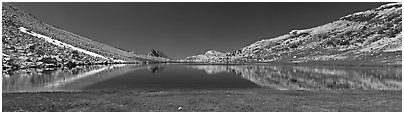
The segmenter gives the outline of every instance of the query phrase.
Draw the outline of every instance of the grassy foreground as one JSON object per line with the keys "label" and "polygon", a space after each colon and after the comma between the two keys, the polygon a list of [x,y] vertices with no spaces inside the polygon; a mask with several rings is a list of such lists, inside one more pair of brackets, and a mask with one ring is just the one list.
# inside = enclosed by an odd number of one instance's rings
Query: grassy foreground
{"label": "grassy foreground", "polygon": [[120,91],[100,91],[78,92],[53,92],[31,93],[2,93],[2,106],[3,112],[16,111],[107,111],[139,111],[143,112],[150,111],[184,111],[188,112],[193,111],[236,111],[240,112],[245,111],[279,111],[283,112],[298,111],[390,111],[402,111],[402,95],[401,91],[362,91],[348,90],[326,91],[303,91],[293,90],[281,91],[262,88],[256,89],[197,90],[172,90],[156,91],[142,90]]}

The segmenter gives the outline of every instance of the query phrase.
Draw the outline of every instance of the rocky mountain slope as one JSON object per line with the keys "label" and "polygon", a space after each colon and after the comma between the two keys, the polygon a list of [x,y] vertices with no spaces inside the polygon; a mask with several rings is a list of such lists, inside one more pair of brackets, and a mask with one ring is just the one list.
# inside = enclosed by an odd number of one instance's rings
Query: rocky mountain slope
{"label": "rocky mountain slope", "polygon": [[168,59],[172,59],[169,57],[161,51],[153,49],[148,53],[145,55],[153,57],[158,57]]}
{"label": "rocky mountain slope", "polygon": [[231,63],[256,62],[304,62],[341,63],[339,64],[348,63],[375,64],[390,65],[401,65],[401,61],[402,17],[402,3],[390,3],[371,10],[356,13],[345,16],[333,22],[320,26],[308,29],[300,30],[293,30],[286,34],[275,38],[265,39],[256,42],[250,45],[225,55],[214,56],[200,55],[189,57],[181,61],[186,61],[218,63],[226,62]]}
{"label": "rocky mountain slope", "polygon": [[100,43],[61,29],[59,28],[45,23],[28,13],[24,12],[8,3],[3,2],[2,5],[2,61],[3,70],[30,68],[46,68],[50,67],[73,66],[83,64],[129,62],[158,61],[165,61],[167,60],[156,57],[151,57],[144,55],[139,55]]}
{"label": "rocky mountain slope", "polygon": [[229,53],[225,53],[214,50],[210,50],[206,52],[206,53],[193,56],[188,57],[183,60],[184,61],[202,62],[212,62],[219,63],[226,62],[228,60],[228,56],[226,56],[230,54]]}

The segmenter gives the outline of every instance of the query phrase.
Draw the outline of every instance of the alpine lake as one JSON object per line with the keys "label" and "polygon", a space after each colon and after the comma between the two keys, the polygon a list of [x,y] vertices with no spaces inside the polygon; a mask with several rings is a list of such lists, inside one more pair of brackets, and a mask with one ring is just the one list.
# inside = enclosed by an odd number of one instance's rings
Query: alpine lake
{"label": "alpine lake", "polygon": [[402,71],[401,67],[382,67],[348,66],[297,65],[254,64],[220,65],[216,64],[114,64],[108,65],[79,66],[71,69],[64,68],[54,69],[26,69],[8,72],[2,74],[3,111],[401,111]]}

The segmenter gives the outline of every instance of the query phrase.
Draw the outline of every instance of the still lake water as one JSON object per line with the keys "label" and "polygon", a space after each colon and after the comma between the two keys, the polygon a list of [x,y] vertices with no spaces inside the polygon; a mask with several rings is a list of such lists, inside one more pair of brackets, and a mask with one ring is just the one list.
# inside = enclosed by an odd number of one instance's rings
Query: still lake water
{"label": "still lake water", "polygon": [[402,85],[402,72],[401,67],[349,67],[327,66],[302,66],[257,64],[243,65],[200,65],[178,64],[158,64],[138,65],[132,64],[124,65],[117,65],[83,66],[71,69],[52,69],[48,70],[28,69],[21,71],[10,72],[2,75],[2,89],[3,93],[16,92],[34,92],[57,91],[78,91],[111,90],[115,91],[134,90],[144,89],[148,90],[187,89],[193,90],[198,89],[222,89],[261,88],[279,90],[386,90],[401,91]]}

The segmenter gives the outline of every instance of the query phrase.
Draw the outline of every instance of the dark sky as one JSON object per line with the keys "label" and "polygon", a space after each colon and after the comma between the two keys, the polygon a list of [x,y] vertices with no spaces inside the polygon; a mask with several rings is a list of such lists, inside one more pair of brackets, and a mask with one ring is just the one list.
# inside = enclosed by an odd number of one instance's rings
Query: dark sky
{"label": "dark sky", "polygon": [[276,37],[287,33],[293,29],[299,29],[310,28],[328,23],[348,14],[375,8],[385,3],[292,3],[205,3],[138,3],[134,2],[128,3],[60,3],[12,3],[12,4],[42,20],[47,23],[88,38],[105,44],[141,54],[145,54],[152,49],[156,49],[162,51],[172,58],[177,59],[184,58],[188,56],[203,53],[209,49],[213,49],[224,52],[231,52],[262,39]]}

